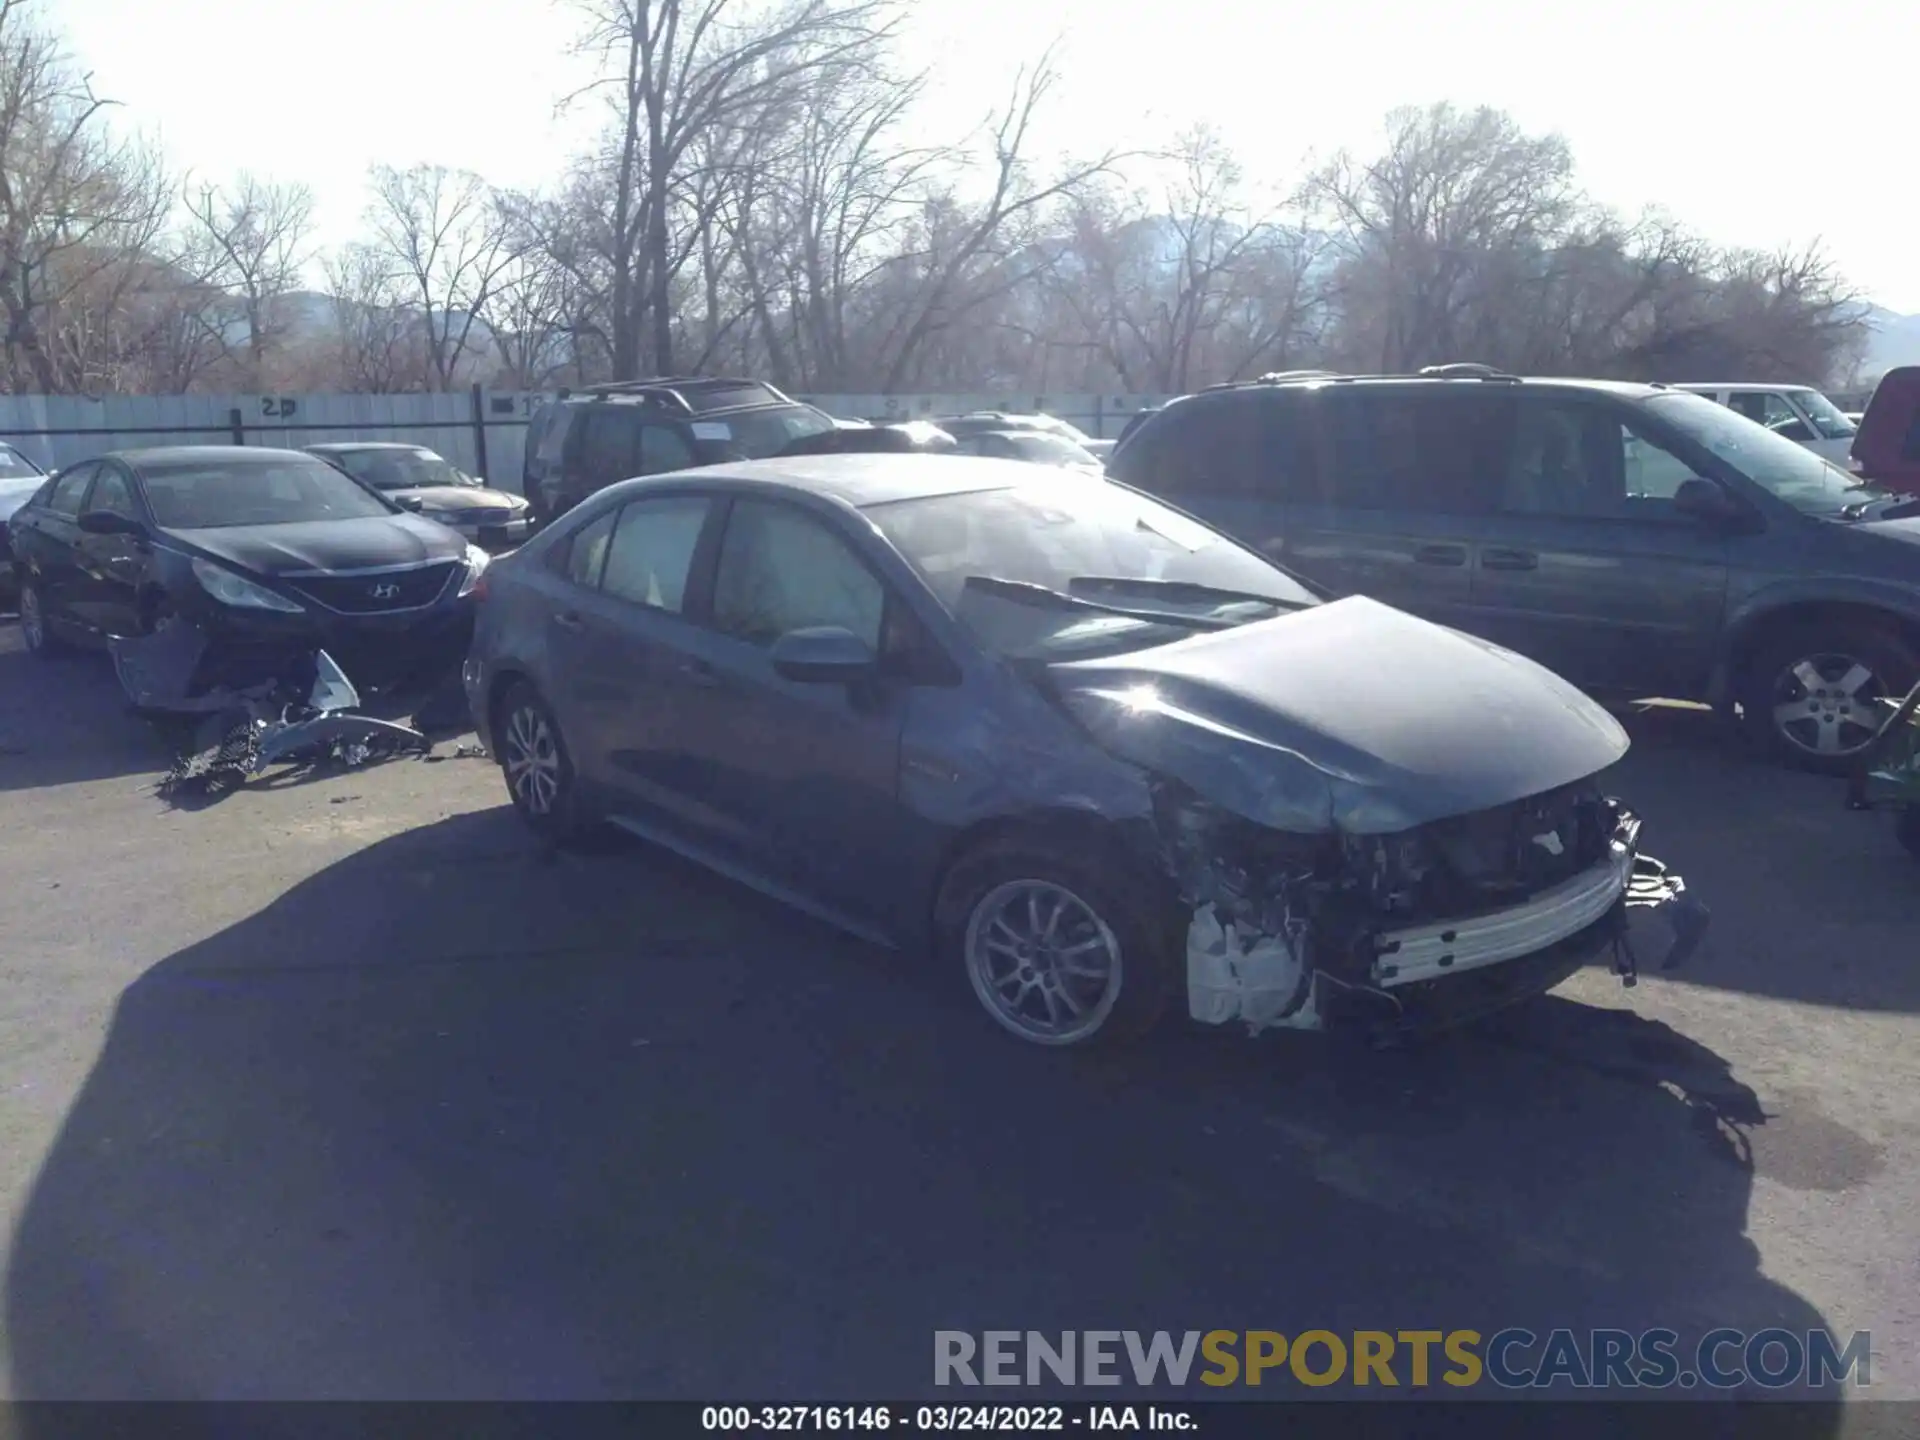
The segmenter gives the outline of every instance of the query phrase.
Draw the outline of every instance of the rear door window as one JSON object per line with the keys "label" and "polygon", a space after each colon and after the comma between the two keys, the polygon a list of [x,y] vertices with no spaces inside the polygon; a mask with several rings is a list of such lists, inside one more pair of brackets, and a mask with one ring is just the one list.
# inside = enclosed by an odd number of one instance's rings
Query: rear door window
{"label": "rear door window", "polygon": [[631,502],[620,510],[599,583],[605,593],[638,605],[675,614],[681,613],[696,548],[712,504],[706,496],[664,496]]}
{"label": "rear door window", "polygon": [[598,484],[609,484],[638,474],[638,415],[617,407],[587,409],[576,425],[582,430],[578,451],[580,472],[589,481]]}
{"label": "rear door window", "polygon": [[140,520],[140,513],[127,478],[111,465],[103,465],[86,503],[87,512],[107,513],[133,520]]}
{"label": "rear door window", "polygon": [[56,514],[76,518],[89,485],[99,467],[96,462],[82,462],[63,473],[53,485],[47,501],[48,508]]}
{"label": "rear door window", "polygon": [[1495,503],[1513,419],[1513,397],[1509,392],[1463,382],[1442,382],[1417,389],[1327,388],[1320,397],[1326,460],[1321,493],[1325,502],[1338,508],[1456,514],[1487,513]]}
{"label": "rear door window", "polygon": [[644,475],[658,474],[690,467],[697,463],[693,450],[677,429],[665,425],[649,424],[641,427],[637,474]]}
{"label": "rear door window", "polygon": [[571,582],[586,588],[598,588],[610,540],[618,515],[618,511],[610,511],[577,530],[569,539],[566,560],[566,573]]}

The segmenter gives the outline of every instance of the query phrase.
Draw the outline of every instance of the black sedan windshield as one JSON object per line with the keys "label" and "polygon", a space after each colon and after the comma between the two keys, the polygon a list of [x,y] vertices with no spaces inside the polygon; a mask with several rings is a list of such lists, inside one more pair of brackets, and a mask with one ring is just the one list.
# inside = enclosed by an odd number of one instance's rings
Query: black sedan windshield
{"label": "black sedan windshield", "polygon": [[[925,579],[940,601],[988,647],[1010,655],[1049,656],[1146,647],[1193,633],[1195,618],[1214,623],[1254,620],[1319,602],[1300,583],[1234,541],[1143,496],[1094,479],[1046,476],[1003,489],[884,502],[864,512]],[[1012,587],[968,581],[1015,581]]]}
{"label": "black sedan windshield", "polygon": [[480,482],[464,475],[442,457],[428,450],[364,450],[335,452],[330,458],[355,478],[380,490],[391,491],[440,486],[477,486]]}
{"label": "black sedan windshield", "polygon": [[332,466],[312,457],[288,456],[268,459],[167,461],[141,465],[141,480],[158,526],[173,529],[216,528],[338,520],[395,514],[392,506]]}

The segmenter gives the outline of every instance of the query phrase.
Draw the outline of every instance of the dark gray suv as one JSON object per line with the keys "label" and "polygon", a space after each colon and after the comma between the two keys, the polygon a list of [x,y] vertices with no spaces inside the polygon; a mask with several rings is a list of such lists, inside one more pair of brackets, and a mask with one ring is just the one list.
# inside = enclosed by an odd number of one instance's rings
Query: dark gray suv
{"label": "dark gray suv", "polygon": [[1875,696],[1902,694],[1920,673],[1920,501],[1871,487],[1723,406],[1665,386],[1505,376],[1478,366],[1454,366],[1416,376],[1283,379],[1220,387],[1172,402],[1124,440],[1109,463],[1110,476],[1195,512],[1336,594],[1362,593],[1524,653],[1593,692],[1710,701],[1784,757],[1827,772],[1843,770],[1872,734]]}
{"label": "dark gray suv", "polygon": [[544,525],[600,489],[620,480],[716,463],[770,457],[801,438],[834,430],[836,422],[823,412],[757,380],[716,377],[667,377],[595,386],[542,405],[529,420],[522,486],[537,524]]}

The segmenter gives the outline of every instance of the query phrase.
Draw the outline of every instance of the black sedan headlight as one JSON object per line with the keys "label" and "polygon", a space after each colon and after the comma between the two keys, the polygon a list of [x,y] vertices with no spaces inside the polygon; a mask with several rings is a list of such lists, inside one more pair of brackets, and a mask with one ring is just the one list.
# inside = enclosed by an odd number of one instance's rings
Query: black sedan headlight
{"label": "black sedan headlight", "polygon": [[221,604],[236,608],[299,614],[305,613],[305,607],[212,561],[195,558],[191,564],[192,573],[204,592]]}

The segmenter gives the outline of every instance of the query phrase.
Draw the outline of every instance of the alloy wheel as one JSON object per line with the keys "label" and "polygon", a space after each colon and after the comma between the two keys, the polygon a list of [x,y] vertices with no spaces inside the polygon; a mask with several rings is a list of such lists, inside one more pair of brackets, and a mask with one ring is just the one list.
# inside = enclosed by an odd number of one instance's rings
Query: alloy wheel
{"label": "alloy wheel", "polygon": [[1828,760],[1857,752],[1871,740],[1880,722],[1876,701],[1888,692],[1884,682],[1868,663],[1846,653],[1830,652],[1806,656],[1785,668],[1774,680],[1771,717],[1776,730],[1796,751]]}
{"label": "alloy wheel", "polygon": [[980,1001],[1003,1027],[1035,1043],[1067,1046],[1092,1036],[1106,1021],[1120,993],[1123,973],[1120,945],[1109,926],[1085,901],[1063,886],[1045,880],[1025,879],[1001,883],[980,899],[968,919],[963,949],[971,982]]}
{"label": "alloy wheel", "polygon": [[546,716],[531,705],[521,705],[511,713],[506,727],[503,762],[510,790],[529,815],[545,817],[551,813],[561,787],[561,761],[557,738]]}

